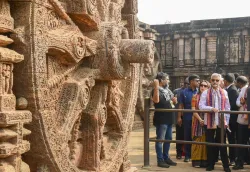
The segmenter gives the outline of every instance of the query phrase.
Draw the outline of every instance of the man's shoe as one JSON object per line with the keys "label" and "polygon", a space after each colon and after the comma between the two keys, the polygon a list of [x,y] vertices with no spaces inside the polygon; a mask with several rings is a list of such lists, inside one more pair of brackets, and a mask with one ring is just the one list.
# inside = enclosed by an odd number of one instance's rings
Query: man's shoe
{"label": "man's shoe", "polygon": [[244,165],[250,165],[250,160],[246,160],[244,163]]}
{"label": "man's shoe", "polygon": [[230,161],[229,166],[235,166],[235,161]]}
{"label": "man's shoe", "polygon": [[181,155],[177,155],[176,158],[177,159],[182,159],[182,156]]}
{"label": "man's shoe", "polygon": [[178,164],[175,162],[173,162],[169,157],[166,161],[165,159],[165,163],[171,166],[176,166]]}
{"label": "man's shoe", "polygon": [[224,171],[227,172],[231,172],[231,169],[229,168],[224,168]]}
{"label": "man's shoe", "polygon": [[157,166],[160,167],[165,168],[169,168],[170,166],[163,161],[162,162],[158,162]]}
{"label": "man's shoe", "polygon": [[190,158],[186,158],[185,156],[184,162],[190,162]]}
{"label": "man's shoe", "polygon": [[236,165],[231,169],[236,170],[244,169],[244,167],[239,165]]}
{"label": "man's shoe", "polygon": [[206,171],[210,171],[214,170],[214,167],[212,166],[208,166],[206,169]]}

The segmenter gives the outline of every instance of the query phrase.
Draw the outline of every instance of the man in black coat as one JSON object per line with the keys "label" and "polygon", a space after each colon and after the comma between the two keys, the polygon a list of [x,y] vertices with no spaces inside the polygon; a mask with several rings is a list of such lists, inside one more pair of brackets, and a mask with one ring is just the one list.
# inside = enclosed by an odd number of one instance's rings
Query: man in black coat
{"label": "man in black coat", "polygon": [[[247,97],[244,99],[246,99],[247,107],[247,111],[250,111],[250,85],[247,90]],[[248,127],[250,130],[250,114],[248,114]],[[249,79],[250,79],[250,78],[249,77]]]}
{"label": "man in black coat", "polygon": [[[236,86],[234,84],[235,78],[233,73],[229,73],[224,76],[224,80],[225,88],[228,93],[229,100],[231,108],[229,109],[232,111],[238,111],[238,106],[236,105],[236,101],[239,95],[239,93]],[[236,142],[238,125],[237,120],[238,115],[234,114],[230,114],[230,116],[229,127],[231,131],[230,133],[227,129],[228,142],[231,144],[235,144]],[[230,147],[229,150],[229,155],[230,163],[231,165],[235,165],[236,153],[236,149],[232,147]]]}

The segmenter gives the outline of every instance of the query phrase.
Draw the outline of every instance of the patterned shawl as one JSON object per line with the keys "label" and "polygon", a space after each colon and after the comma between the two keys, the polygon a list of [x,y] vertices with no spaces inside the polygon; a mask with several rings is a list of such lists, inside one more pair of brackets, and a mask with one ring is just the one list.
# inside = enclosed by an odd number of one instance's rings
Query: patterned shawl
{"label": "patterned shawl", "polygon": [[[195,137],[199,137],[203,135],[204,133],[204,127],[200,125],[200,123],[198,119],[197,118],[193,116],[192,123],[192,138],[195,139]],[[201,95],[199,94],[195,94],[192,99],[192,109],[196,108],[194,109],[199,110],[199,105],[200,97]],[[204,120],[204,113],[199,113],[199,116],[202,117],[200,118]]]}
{"label": "patterned shawl", "polygon": [[[225,91],[221,88],[219,88],[219,95],[217,96],[218,98],[218,102],[219,110],[225,110],[226,98],[224,92]],[[215,101],[213,93],[216,94],[214,90],[211,87],[209,90],[208,88],[207,97],[207,106],[215,107]],[[215,113],[207,113],[207,127],[208,129],[212,129],[216,128],[215,119]],[[220,117],[221,116],[217,117],[220,118]]]}
{"label": "patterned shawl", "polygon": [[[247,97],[247,92],[250,87],[249,87],[245,89],[244,98],[246,101]],[[244,106],[243,104],[244,111],[247,111],[247,102],[245,102]]]}
{"label": "patterned shawl", "polygon": [[170,101],[174,96],[174,95],[170,89],[166,88],[159,87],[159,91],[163,94],[166,100],[166,101]]}
{"label": "patterned shawl", "polygon": [[[244,99],[247,100],[247,92],[250,87],[249,87],[247,88],[246,89],[244,95]],[[245,102],[245,104],[243,106],[243,111],[247,111],[247,102]],[[247,114],[245,114],[241,117],[248,116],[248,114]]]}

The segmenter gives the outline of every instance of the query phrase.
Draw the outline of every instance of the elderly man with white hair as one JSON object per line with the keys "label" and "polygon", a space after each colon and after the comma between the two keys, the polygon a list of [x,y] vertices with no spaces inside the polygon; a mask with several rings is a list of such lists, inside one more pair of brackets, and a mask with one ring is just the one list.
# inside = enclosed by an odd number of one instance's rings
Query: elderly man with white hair
{"label": "elderly man with white hair", "polygon": [[[221,75],[217,73],[215,73],[211,75],[211,88],[203,92],[200,99],[199,108],[201,110],[209,110],[213,111],[210,113],[206,113],[204,117],[204,123],[206,130],[206,142],[216,143],[220,143],[221,141],[221,135],[220,122],[221,116],[218,112],[223,110],[230,111],[230,105],[228,96],[227,91],[223,89],[219,86],[221,79]],[[216,150],[215,148],[211,146],[207,146],[207,154],[208,166],[205,171],[210,171],[214,170],[214,167],[216,159]],[[229,162],[227,152],[227,148],[225,147],[219,147],[221,158],[225,172],[231,172],[231,171],[229,167]],[[224,122],[225,126],[223,127],[227,128],[229,123],[230,115],[228,114],[224,114]],[[226,135],[224,135],[224,143],[226,140]],[[226,133],[225,131],[224,134]]]}

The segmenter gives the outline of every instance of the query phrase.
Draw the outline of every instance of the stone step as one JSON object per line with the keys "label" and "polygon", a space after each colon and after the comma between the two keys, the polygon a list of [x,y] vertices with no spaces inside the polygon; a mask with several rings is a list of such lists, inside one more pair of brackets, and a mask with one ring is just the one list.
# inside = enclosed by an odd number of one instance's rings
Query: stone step
{"label": "stone step", "polygon": [[5,141],[12,138],[17,137],[18,134],[12,130],[11,129],[3,128],[1,129],[0,130],[0,139],[1,141]]}
{"label": "stone step", "polygon": [[25,128],[23,128],[23,136],[26,136],[31,134],[31,131]]}
{"label": "stone step", "polygon": [[17,153],[17,149],[18,150],[16,146],[10,143],[4,142],[2,143],[0,143],[0,158],[5,158],[13,155]]}
{"label": "stone step", "polygon": [[0,46],[6,46],[14,42],[13,41],[13,40],[7,37],[8,36],[0,35]]}

